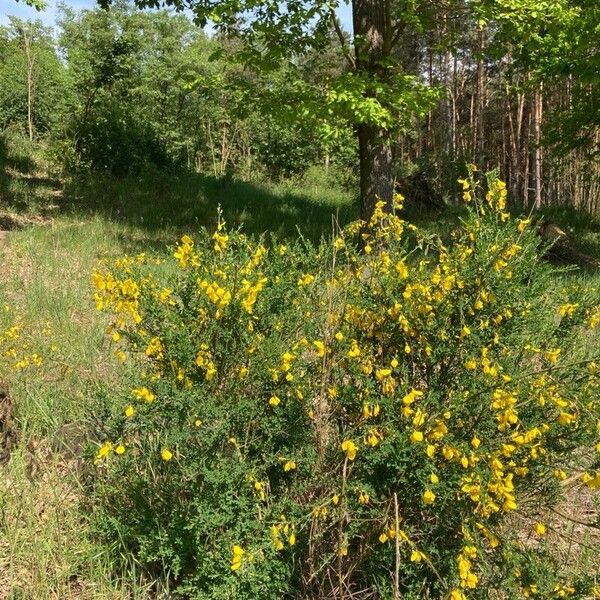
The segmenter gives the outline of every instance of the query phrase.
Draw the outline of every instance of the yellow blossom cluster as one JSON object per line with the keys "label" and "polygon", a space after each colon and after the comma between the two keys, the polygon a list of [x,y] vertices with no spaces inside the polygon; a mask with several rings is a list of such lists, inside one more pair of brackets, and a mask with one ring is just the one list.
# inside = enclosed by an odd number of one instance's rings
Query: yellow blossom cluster
{"label": "yellow blossom cluster", "polygon": [[9,305],[5,304],[0,309],[0,371],[10,371],[21,372],[30,368],[40,367],[50,357],[58,351],[58,347],[52,340],[52,328],[50,323],[45,323],[41,328],[27,325],[25,318]]}

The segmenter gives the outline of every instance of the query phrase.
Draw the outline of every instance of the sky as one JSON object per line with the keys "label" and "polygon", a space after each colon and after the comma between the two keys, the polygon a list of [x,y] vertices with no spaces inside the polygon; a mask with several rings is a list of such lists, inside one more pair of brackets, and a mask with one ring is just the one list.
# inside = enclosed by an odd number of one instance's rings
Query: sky
{"label": "sky", "polygon": [[[52,26],[54,25],[57,13],[57,5],[60,0],[45,0],[48,6],[45,11],[39,12],[34,9],[27,6],[21,2],[16,2],[16,0],[0,0],[0,24],[7,24],[9,15],[25,19],[40,19],[45,25]],[[338,13],[344,29],[351,31],[351,10],[349,4],[344,4],[342,0]],[[96,6],[96,0],[63,0],[65,4],[75,9],[91,8]]]}

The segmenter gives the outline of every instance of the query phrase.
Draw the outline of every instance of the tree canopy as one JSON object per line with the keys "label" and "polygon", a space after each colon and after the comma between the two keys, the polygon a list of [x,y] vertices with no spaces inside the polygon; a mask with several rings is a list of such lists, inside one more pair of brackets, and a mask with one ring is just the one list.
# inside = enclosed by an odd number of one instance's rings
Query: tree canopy
{"label": "tree canopy", "polygon": [[[375,198],[383,198],[391,209],[393,190],[393,141],[430,112],[439,96],[440,88],[425,81],[420,53],[446,49],[450,52],[467,27],[474,32],[474,52],[479,56],[477,68],[482,86],[487,56],[501,62],[510,56],[512,72],[522,72],[530,86],[547,77],[579,72],[584,87],[598,83],[586,81],[596,73],[588,60],[597,48],[597,4],[588,0],[482,0],[471,2],[464,0],[403,2],[395,0],[356,0],[352,3],[353,37],[343,31],[336,14],[339,2],[285,0],[281,1],[229,0],[216,3],[210,0],[133,0],[139,8],[171,7],[177,10],[190,8],[198,25],[205,26],[209,21],[218,33],[241,40],[238,57],[241,62],[263,72],[272,70],[286,60],[290,74],[296,70],[301,57],[327,47],[335,36],[337,51],[345,62],[345,68],[322,84],[313,87],[304,79],[280,106],[289,105],[296,117],[316,119],[325,136],[335,137],[339,128],[354,128],[358,135],[362,208],[365,219],[372,213]],[[574,108],[561,124],[571,131],[570,139],[593,136],[598,124],[594,96],[583,91],[576,94]],[[480,89],[474,113],[478,153],[473,159],[482,159],[485,101]],[[98,0],[102,6],[109,7],[113,0]]]}

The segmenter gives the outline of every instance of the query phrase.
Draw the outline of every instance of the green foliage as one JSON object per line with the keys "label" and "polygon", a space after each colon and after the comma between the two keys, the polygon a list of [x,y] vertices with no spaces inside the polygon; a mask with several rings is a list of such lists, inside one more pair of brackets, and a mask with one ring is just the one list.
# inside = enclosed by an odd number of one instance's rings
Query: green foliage
{"label": "green foliage", "polygon": [[[40,11],[45,9],[46,7],[46,3],[42,0],[23,0],[26,5],[33,7],[37,10]],[[22,1],[20,0],[16,0],[16,2]]]}
{"label": "green foliage", "polygon": [[[281,245],[274,240],[253,240],[220,224],[212,236],[182,237],[169,263],[143,255],[103,265],[94,275],[96,307],[116,315],[110,334],[120,356],[140,372],[124,391],[118,412],[98,408],[100,443],[88,453],[95,464],[91,501],[98,530],[119,551],[131,553],[153,574],[167,573],[179,594],[189,598],[327,597],[340,587],[391,599],[395,588],[402,597],[486,598],[496,589],[511,595],[535,584],[543,597],[586,596],[592,581],[569,581],[538,543],[525,544],[522,536],[561,496],[560,480],[584,471],[580,485],[600,487],[597,453],[598,354],[599,291],[585,286],[555,286],[552,268],[539,260],[539,243],[526,218],[514,222],[505,211],[506,188],[490,176],[484,198],[472,176],[462,181],[464,199],[473,206],[448,245],[377,207],[370,224],[354,224],[317,246],[301,241]],[[360,231],[363,252],[353,245]]]}
{"label": "green foliage", "polygon": [[69,83],[72,105],[67,125],[82,165],[120,175],[139,173],[145,166],[167,167],[180,160],[181,150],[187,140],[181,136],[184,123],[173,118],[177,105],[183,105],[186,96],[178,73],[190,66],[184,60],[185,51],[194,40],[191,26],[185,18],[172,18],[163,12],[153,15],[134,14],[124,5],[110,13],[103,11],[85,11],[79,15],[67,10],[62,17],[60,43],[69,64]]}
{"label": "green foliage", "polygon": [[555,107],[547,122],[547,143],[556,148],[559,154],[581,147],[592,155],[598,152],[597,132],[600,128],[600,107],[597,101],[600,78],[600,59],[597,49],[597,40],[600,33],[600,5],[594,0],[546,0],[542,2],[535,0],[495,0],[489,3],[482,3],[478,12],[482,23],[494,22],[496,26],[491,49],[492,55],[503,56],[509,51],[513,55],[515,73],[519,71],[526,73],[532,84],[551,85],[568,77],[572,78],[569,105]]}

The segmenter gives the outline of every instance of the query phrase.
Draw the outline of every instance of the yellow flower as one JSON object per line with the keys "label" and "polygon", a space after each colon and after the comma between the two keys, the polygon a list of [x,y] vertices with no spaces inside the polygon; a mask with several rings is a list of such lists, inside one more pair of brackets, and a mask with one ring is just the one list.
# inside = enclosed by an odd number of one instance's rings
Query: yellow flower
{"label": "yellow flower", "polygon": [[160,339],[154,336],[150,341],[144,353],[149,357],[157,358],[158,359],[163,359],[164,347]]}
{"label": "yellow flower", "polygon": [[413,419],[412,423],[414,427],[422,427],[425,422],[427,415],[427,413],[423,412],[421,409],[417,409],[417,410]]}
{"label": "yellow flower", "polygon": [[132,394],[137,398],[145,401],[149,403],[153,402],[155,399],[155,395],[146,387],[137,388],[132,390]]}
{"label": "yellow flower", "polygon": [[559,315],[562,317],[568,316],[569,317],[573,316],[579,304],[570,304],[569,303],[562,305],[559,309]]}
{"label": "yellow flower", "polygon": [[351,349],[348,351],[347,356],[351,358],[355,358],[359,356],[360,356],[360,349],[356,340],[352,340],[351,343]]}
{"label": "yellow flower", "polygon": [[115,454],[120,455],[121,455],[125,453],[125,446],[122,444],[120,444],[116,446],[115,450]]}
{"label": "yellow flower", "polygon": [[283,550],[284,546],[280,538],[280,526],[276,525],[271,525],[271,536],[274,547],[278,551]]}
{"label": "yellow flower", "polygon": [[419,563],[426,558],[425,554],[420,551],[416,549],[413,549],[411,553],[410,560],[411,562],[415,562]]}
{"label": "yellow flower", "polygon": [[392,371],[391,369],[378,369],[376,372],[376,378],[379,382],[383,380],[391,375]]}
{"label": "yellow flower", "polygon": [[170,461],[171,460],[173,456],[172,452],[168,449],[164,448],[161,452],[161,458],[166,462]]}
{"label": "yellow flower", "polygon": [[185,235],[181,239],[181,244],[178,245],[173,255],[178,261],[179,265],[183,268],[187,267],[190,261],[193,257],[193,252],[194,242],[189,236]]}
{"label": "yellow flower", "polygon": [[97,462],[105,458],[109,455],[113,448],[113,447],[111,442],[105,442],[100,448],[96,456],[95,461]]}
{"label": "yellow flower", "polygon": [[409,277],[409,272],[408,268],[405,263],[404,260],[400,260],[395,266],[395,268],[398,274],[401,279],[405,279]]}
{"label": "yellow flower", "polygon": [[284,471],[287,472],[291,471],[296,469],[296,465],[295,461],[291,460],[289,460],[285,462],[284,467]]}
{"label": "yellow flower", "polygon": [[315,278],[315,276],[311,274],[305,274],[299,279],[297,283],[299,287],[305,286],[309,285],[314,282]]}
{"label": "yellow flower", "polygon": [[236,571],[241,567],[243,559],[245,552],[239,545],[234,545],[232,548],[232,558],[230,567],[232,571]]}
{"label": "yellow flower", "polygon": [[426,490],[423,495],[423,502],[426,504],[432,504],[435,500],[436,496],[433,491],[429,490]]}
{"label": "yellow flower", "polygon": [[412,388],[410,392],[406,394],[403,398],[403,404],[407,406],[413,403],[416,399],[421,397],[423,396],[423,392]]}
{"label": "yellow flower", "polygon": [[322,358],[325,354],[325,346],[323,342],[319,340],[315,340],[314,342],[313,340],[313,344],[317,350],[317,355]]}
{"label": "yellow flower", "polygon": [[352,461],[355,459],[357,452],[357,447],[352,440],[346,440],[342,442],[341,447],[342,451],[344,451],[348,460]]}
{"label": "yellow flower", "polygon": [[560,412],[558,419],[559,424],[564,425],[568,425],[576,421],[577,419],[577,415],[575,414],[570,413],[566,412]]}
{"label": "yellow flower", "polygon": [[534,526],[534,530],[537,535],[541,537],[545,535],[547,531],[547,529],[545,524],[541,522],[537,522]]}
{"label": "yellow flower", "polygon": [[130,418],[134,416],[135,412],[135,410],[133,406],[132,405],[128,405],[125,410],[124,413],[127,418]]}
{"label": "yellow flower", "polygon": [[372,447],[376,447],[379,443],[380,439],[379,440],[379,435],[380,435],[377,429],[370,429],[366,441],[368,445]]}
{"label": "yellow flower", "polygon": [[337,250],[339,250],[343,248],[345,244],[343,239],[339,237],[337,237],[334,242],[334,248]]}
{"label": "yellow flower", "polygon": [[229,237],[227,234],[222,234],[217,231],[213,234],[212,238],[214,242],[213,248],[215,252],[220,253],[226,249],[227,244]]}
{"label": "yellow flower", "polygon": [[591,489],[596,489],[600,488],[600,471],[594,476],[586,472],[581,477],[584,484]]}
{"label": "yellow flower", "polygon": [[279,405],[281,401],[281,400],[278,396],[274,395],[269,399],[269,404],[270,406],[275,407]]}
{"label": "yellow flower", "polygon": [[410,436],[410,441],[414,443],[422,442],[424,438],[423,433],[420,431],[415,431],[414,430]]}

